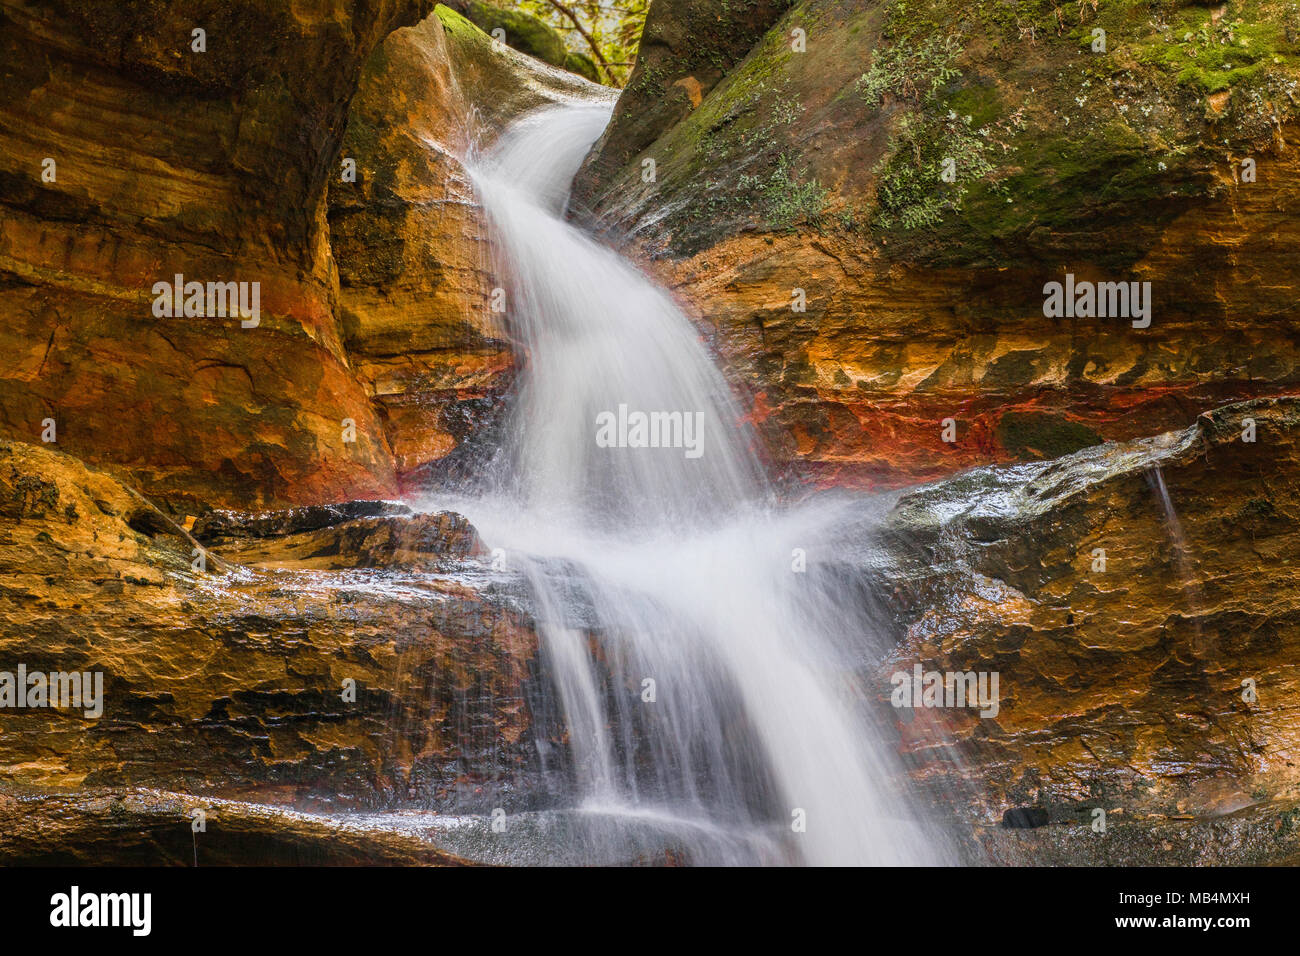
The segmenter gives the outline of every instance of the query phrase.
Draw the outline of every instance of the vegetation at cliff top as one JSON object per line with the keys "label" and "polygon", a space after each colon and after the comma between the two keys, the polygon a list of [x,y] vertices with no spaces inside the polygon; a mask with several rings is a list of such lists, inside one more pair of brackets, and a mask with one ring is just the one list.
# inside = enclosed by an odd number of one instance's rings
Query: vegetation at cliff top
{"label": "vegetation at cliff top", "polygon": [[[1223,192],[1246,156],[1265,156],[1285,143],[1284,128],[1300,114],[1300,6],[1286,0],[1234,0],[1208,5],[1171,0],[880,0],[857,7],[813,0],[799,0],[688,115],[625,169],[616,206],[664,213],[657,222],[674,254],[689,254],[736,230],[782,231],[796,228],[864,234],[895,257],[966,262],[1004,260],[1043,228],[1069,236],[1144,208],[1140,226],[1154,228],[1191,202]],[[652,189],[638,181],[644,155],[656,158],[660,174]],[[807,31],[808,53],[791,51],[790,30],[797,24]],[[666,88],[670,78],[645,70],[639,83]],[[1128,245],[1108,246],[1120,266]]]}
{"label": "vegetation at cliff top", "polygon": [[570,51],[588,55],[595,61],[601,82],[617,87],[623,87],[632,68],[650,0],[516,0],[498,4],[518,9],[542,20],[562,35]]}
{"label": "vegetation at cliff top", "polygon": [[[1049,0],[964,4],[961,18],[950,17],[952,0],[887,0],[882,42],[857,87],[867,107],[901,106],[887,154],[877,168],[875,225],[885,230],[933,227],[953,212],[976,234],[998,234],[1038,220],[1068,199],[1060,188],[1073,179],[1104,184],[1118,201],[1126,191],[1135,201],[1179,192],[1186,174],[1205,163],[1198,155],[1216,141],[1229,158],[1274,141],[1296,108],[1300,7],[1271,0],[1234,0],[1212,7],[1132,0],[1090,0],[1065,6]],[[1006,79],[986,73],[993,63],[1008,62],[1010,71],[1043,60],[1058,70],[1049,83],[1039,79],[1012,108],[1001,103],[998,90]],[[1089,173],[1101,163],[1145,162],[1148,174],[1100,178]],[[968,196],[979,200],[973,210],[963,209]],[[950,162],[948,180],[940,178],[944,161]]]}

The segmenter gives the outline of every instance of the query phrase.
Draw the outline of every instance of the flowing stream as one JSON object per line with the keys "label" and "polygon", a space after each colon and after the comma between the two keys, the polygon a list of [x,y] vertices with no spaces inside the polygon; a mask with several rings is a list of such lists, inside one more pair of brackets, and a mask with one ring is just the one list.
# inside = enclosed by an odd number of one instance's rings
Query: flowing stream
{"label": "flowing stream", "polygon": [[574,777],[573,813],[584,819],[581,860],[603,863],[643,845],[645,832],[660,833],[693,863],[923,864],[948,861],[942,843],[910,810],[898,765],[865,703],[882,692],[860,682],[878,651],[860,597],[833,575],[814,573],[817,557],[831,552],[845,520],[842,501],[824,500],[783,509],[769,485],[740,410],[690,321],[669,296],[629,263],[564,220],[570,181],[609,117],[609,107],[550,107],[517,121],[471,171],[492,232],[508,321],[525,359],[506,439],[482,486],[454,504],[529,582],[535,596],[545,665],[567,733],[566,771]]}

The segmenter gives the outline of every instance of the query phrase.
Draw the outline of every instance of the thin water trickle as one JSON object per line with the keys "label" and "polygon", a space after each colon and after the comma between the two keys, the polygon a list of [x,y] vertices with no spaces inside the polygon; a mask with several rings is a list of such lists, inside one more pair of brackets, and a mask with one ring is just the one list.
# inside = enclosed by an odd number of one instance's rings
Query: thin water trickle
{"label": "thin water trickle", "polygon": [[1199,581],[1192,568],[1190,554],[1182,526],[1159,465],[1155,465],[1148,471],[1148,480],[1159,501],[1165,525],[1170,541],[1174,566],[1188,599],[1188,613],[1192,620],[1194,631],[1193,647],[1197,654],[1205,654],[1213,645],[1206,637],[1201,626],[1201,598]]}
{"label": "thin water trickle", "polygon": [[[918,864],[949,861],[943,843],[919,821],[900,792],[901,769],[865,705],[882,690],[863,687],[861,675],[879,651],[861,603],[832,575],[796,571],[796,548],[816,558],[831,553],[848,520],[841,502],[779,509],[723,377],[673,299],[617,254],[601,246],[562,218],[570,181],[610,115],[607,107],[562,107],[530,114],[509,129],[489,155],[473,163],[472,176],[490,226],[511,329],[520,343],[523,368],[508,433],[489,481],[454,503],[529,581],[534,592],[544,660],[567,726],[577,790],[572,811],[587,815],[591,863],[641,849],[638,826],[657,827],[685,846],[696,863]],[[667,447],[639,447],[627,423],[637,413],[664,413],[661,422],[702,422],[696,456],[686,433],[664,429]]]}

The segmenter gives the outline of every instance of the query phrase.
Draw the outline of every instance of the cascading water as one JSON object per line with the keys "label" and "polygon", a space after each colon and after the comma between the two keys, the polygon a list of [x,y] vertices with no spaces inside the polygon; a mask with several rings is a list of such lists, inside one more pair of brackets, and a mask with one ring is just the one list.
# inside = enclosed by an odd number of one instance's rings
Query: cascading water
{"label": "cascading water", "polygon": [[[677,842],[695,863],[904,864],[946,862],[940,841],[917,822],[897,793],[898,768],[866,714],[867,693],[855,675],[875,652],[859,601],[828,576],[796,571],[798,549],[814,556],[831,547],[844,518],[840,505],[823,503],[779,511],[728,389],[690,323],[669,296],[628,263],[563,220],[569,185],[584,155],[609,120],[608,107],[550,108],[519,120],[472,173],[492,231],[510,322],[526,356],[511,425],[490,485],[455,503],[526,575],[535,594],[546,665],[565,722],[578,792],[576,811],[587,818],[592,861],[616,859],[632,822]],[[638,412],[657,424],[637,434]]]}

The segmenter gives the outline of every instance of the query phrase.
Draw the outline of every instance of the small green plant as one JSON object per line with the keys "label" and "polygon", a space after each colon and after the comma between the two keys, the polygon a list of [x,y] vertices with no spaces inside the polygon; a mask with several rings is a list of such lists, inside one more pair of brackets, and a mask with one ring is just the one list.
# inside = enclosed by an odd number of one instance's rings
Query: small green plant
{"label": "small green plant", "polygon": [[[938,224],[946,211],[959,209],[969,184],[981,179],[994,170],[987,128],[974,130],[970,116],[962,117],[950,110],[943,118],[934,118],[919,114],[905,114],[891,140],[889,155],[876,170],[880,177],[877,188],[878,209],[877,222],[884,228],[914,229]],[[951,173],[948,181],[943,176],[946,167]]]}
{"label": "small green plant", "polygon": [[890,141],[889,154],[874,171],[878,177],[876,222],[883,228],[910,230],[936,225],[948,211],[958,210],[970,184],[994,171],[989,126],[976,128],[971,115],[961,115],[950,106],[962,100],[960,91],[951,95],[946,91],[961,74],[955,63],[964,50],[958,36],[930,36],[917,42],[903,38],[878,51],[870,68],[858,81],[858,90],[869,107],[885,106],[887,96],[904,106]]}
{"label": "small green plant", "polygon": [[859,78],[858,89],[869,106],[880,106],[886,94],[918,104],[935,97],[945,85],[960,74],[953,63],[961,51],[961,44],[954,36],[930,37],[917,44],[901,41],[878,51],[868,71]]}
{"label": "small green plant", "polygon": [[762,191],[768,220],[778,228],[788,228],[800,222],[807,222],[814,225],[818,224],[826,203],[828,192],[815,178],[801,182],[793,170],[793,163],[784,153],[778,158],[777,168]]}
{"label": "small green plant", "polygon": [[738,190],[757,194],[763,216],[771,226],[781,229],[788,229],[802,223],[819,226],[829,192],[815,179],[802,180],[795,170],[793,162],[783,152],[778,158],[774,169],[766,178],[750,174],[742,175],[738,181]]}

